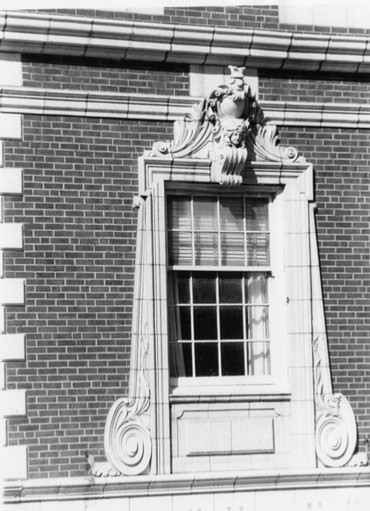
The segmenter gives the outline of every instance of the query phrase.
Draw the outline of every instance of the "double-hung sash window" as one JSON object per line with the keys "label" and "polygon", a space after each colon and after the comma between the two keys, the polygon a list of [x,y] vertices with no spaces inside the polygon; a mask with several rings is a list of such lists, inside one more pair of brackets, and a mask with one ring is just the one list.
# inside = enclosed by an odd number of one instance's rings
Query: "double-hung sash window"
{"label": "double-hung sash window", "polygon": [[170,374],[172,378],[225,377],[266,376],[271,373],[269,319],[269,303],[268,282],[271,271],[270,264],[269,197],[241,195],[174,195],[167,196],[168,208],[169,322]]}

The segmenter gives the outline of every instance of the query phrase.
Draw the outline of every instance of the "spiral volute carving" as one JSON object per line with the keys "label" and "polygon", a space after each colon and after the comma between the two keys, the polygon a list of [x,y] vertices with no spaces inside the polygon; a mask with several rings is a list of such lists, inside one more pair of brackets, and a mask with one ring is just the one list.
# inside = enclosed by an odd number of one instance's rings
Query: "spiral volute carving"
{"label": "spiral volute carving", "polygon": [[318,419],[316,425],[316,452],[318,458],[324,466],[331,467],[340,467],[346,465],[352,457],[356,444],[356,425],[352,410],[347,400],[341,395],[335,395],[335,400],[337,400],[338,408],[335,413],[324,413]]}
{"label": "spiral volute carving", "polygon": [[147,468],[149,464],[151,456],[151,439],[148,431],[138,418],[134,418],[125,422],[118,427],[115,435],[113,435],[111,445],[112,449],[110,455],[110,460],[113,466],[123,474],[128,475],[137,475],[143,473]]}
{"label": "spiral volute carving", "polygon": [[108,461],[119,472],[124,475],[138,475],[146,472],[150,464],[152,449],[150,432],[144,422],[144,417],[140,415],[140,411],[135,408],[135,404],[120,398],[113,406],[108,417],[105,434],[105,449]]}

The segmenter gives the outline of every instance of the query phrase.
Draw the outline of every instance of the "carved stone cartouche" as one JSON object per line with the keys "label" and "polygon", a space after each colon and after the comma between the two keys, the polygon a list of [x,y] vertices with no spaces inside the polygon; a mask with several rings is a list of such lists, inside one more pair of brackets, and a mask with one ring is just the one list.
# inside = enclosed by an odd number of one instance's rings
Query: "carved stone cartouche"
{"label": "carved stone cartouche", "polygon": [[304,160],[298,157],[298,151],[294,148],[281,147],[276,126],[269,123],[256,99],[252,94],[244,76],[245,68],[229,66],[231,73],[228,84],[217,87],[210,95],[208,99],[203,99],[198,105],[194,105],[191,112],[183,120],[175,122],[173,141],[155,143],[149,156],[166,156],[174,158],[188,157],[192,158],[210,158],[212,162],[211,180],[223,184],[240,184],[243,180],[243,172],[248,161],[261,161],[285,163]]}

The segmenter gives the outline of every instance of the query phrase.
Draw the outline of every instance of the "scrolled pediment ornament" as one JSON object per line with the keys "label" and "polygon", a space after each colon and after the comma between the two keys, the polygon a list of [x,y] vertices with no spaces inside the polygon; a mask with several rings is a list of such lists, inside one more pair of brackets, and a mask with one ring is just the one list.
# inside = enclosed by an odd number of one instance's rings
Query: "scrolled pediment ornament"
{"label": "scrolled pediment ornament", "polygon": [[248,161],[256,161],[277,162],[281,164],[304,161],[295,148],[281,146],[276,125],[269,123],[255,97],[251,92],[244,75],[245,67],[229,66],[231,74],[227,85],[222,85],[216,88],[210,95],[208,99],[204,99],[198,104],[193,106],[192,111],[181,120],[174,122],[174,140],[154,144],[150,156],[181,158],[187,157],[194,158],[210,158],[212,162],[212,181],[224,184],[240,184],[243,179],[243,170]]}

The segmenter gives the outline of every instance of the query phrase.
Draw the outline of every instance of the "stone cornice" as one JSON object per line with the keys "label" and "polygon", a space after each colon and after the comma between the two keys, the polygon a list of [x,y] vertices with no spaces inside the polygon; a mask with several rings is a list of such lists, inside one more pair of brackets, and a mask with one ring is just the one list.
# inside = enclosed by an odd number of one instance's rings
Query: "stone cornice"
{"label": "stone cornice", "polygon": [[[20,87],[5,87],[0,89],[0,113],[54,115],[130,119],[140,119],[164,121],[174,121],[189,113],[193,104],[198,102],[199,98],[183,96],[170,96],[78,91],[68,90],[43,89]],[[296,102],[260,101],[265,114],[271,121],[280,126],[304,126],[353,128],[370,129],[370,105],[365,104]]]}
{"label": "stone cornice", "polygon": [[83,17],[8,11],[0,11],[0,51],[9,52],[68,55],[122,60],[127,59],[194,64],[232,65],[251,67],[260,67],[278,69],[299,69],[315,71],[332,71],[362,73],[370,71],[370,42],[367,37],[312,34],[296,32],[223,28],[202,26],[130,21],[122,21]]}
{"label": "stone cornice", "polygon": [[161,476],[117,477],[100,478],[88,477],[57,479],[40,479],[9,482],[4,487],[4,500],[8,503],[14,503],[53,500],[90,499],[102,497],[124,497],[170,495],[182,495],[198,493],[203,494],[207,492],[244,492],[270,490],[306,489],[350,487],[370,487],[370,473],[367,467],[356,468],[328,469],[284,470],[277,471],[271,470],[256,470],[252,472],[202,473]]}

